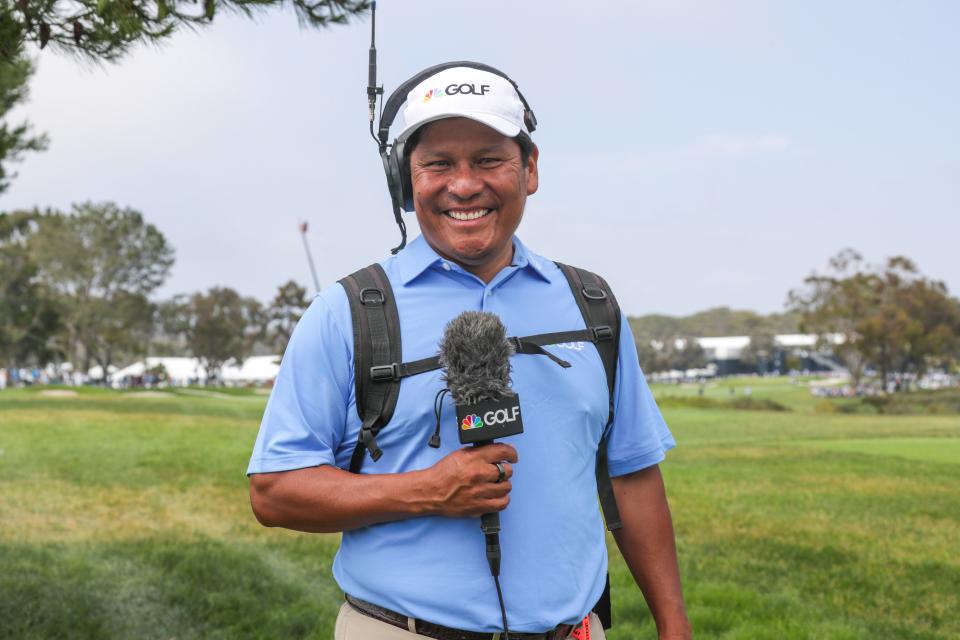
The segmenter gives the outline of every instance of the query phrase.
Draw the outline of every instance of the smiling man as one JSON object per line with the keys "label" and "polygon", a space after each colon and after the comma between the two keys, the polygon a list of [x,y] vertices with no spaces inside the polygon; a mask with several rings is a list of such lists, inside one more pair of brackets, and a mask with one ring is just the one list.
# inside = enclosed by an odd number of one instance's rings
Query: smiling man
{"label": "smiling man", "polygon": [[[344,532],[332,572],[347,596],[337,621],[337,640],[431,637],[469,640],[501,637],[501,611],[490,578],[477,521],[480,514],[501,511],[503,599],[512,639],[604,638],[594,610],[604,594],[607,558],[595,476],[599,449],[603,449],[622,523],[613,536],[653,613],[661,639],[691,637],[681,592],[672,525],[658,465],[674,443],[642,375],[629,329],[622,332],[615,353],[615,386],[610,389],[598,350],[582,341],[553,346],[551,357],[516,356],[511,361],[513,386],[523,400],[524,433],[507,443],[463,449],[449,432],[436,447],[427,445],[436,424],[431,400],[444,385],[439,370],[403,378],[391,419],[373,439],[365,440],[355,384],[357,327],[346,288],[338,284],[320,293],[299,324],[285,354],[248,469],[254,513],[263,524],[311,532]],[[560,267],[528,249],[516,236],[528,196],[538,191],[538,150],[530,138],[528,109],[510,80],[486,70],[459,66],[440,71],[414,86],[407,97],[402,134],[404,176],[422,234],[396,256],[381,263],[401,329],[403,359],[408,362],[434,356],[446,323],[465,310],[497,313],[512,336],[583,330],[585,317]],[[567,367],[556,366],[560,351]]]}

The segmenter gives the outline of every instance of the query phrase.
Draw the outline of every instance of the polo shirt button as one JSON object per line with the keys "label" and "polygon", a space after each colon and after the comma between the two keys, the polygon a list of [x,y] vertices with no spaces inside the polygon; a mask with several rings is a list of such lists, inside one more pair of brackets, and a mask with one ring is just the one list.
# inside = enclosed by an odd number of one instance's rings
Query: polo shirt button
{"label": "polo shirt button", "polygon": [[443,262],[442,265],[443,269],[447,271],[450,271],[451,269],[450,265],[446,262]]}

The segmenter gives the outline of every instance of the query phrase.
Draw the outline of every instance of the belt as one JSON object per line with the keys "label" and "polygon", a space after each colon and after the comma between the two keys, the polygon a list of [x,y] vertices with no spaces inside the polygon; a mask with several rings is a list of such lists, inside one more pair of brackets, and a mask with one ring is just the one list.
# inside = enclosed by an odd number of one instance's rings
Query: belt
{"label": "belt", "polygon": [[[347,602],[357,611],[367,616],[391,625],[420,635],[438,640],[497,640],[502,637],[502,632],[488,633],[470,631],[452,628],[412,618],[368,602],[346,595]],[[575,625],[561,624],[552,630],[540,633],[520,633],[511,631],[510,636],[511,640],[560,640],[568,637]]]}

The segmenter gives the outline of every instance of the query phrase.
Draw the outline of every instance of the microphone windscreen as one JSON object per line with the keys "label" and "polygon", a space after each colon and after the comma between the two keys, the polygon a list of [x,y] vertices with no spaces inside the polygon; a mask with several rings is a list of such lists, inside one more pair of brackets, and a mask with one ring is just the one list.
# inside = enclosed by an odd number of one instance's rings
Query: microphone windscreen
{"label": "microphone windscreen", "polygon": [[440,344],[439,355],[440,364],[444,369],[444,380],[456,405],[464,405],[497,400],[512,395],[510,375],[511,368],[509,358],[514,352],[513,346],[506,338],[506,329],[498,316],[488,312],[466,311],[454,318],[447,326]]}

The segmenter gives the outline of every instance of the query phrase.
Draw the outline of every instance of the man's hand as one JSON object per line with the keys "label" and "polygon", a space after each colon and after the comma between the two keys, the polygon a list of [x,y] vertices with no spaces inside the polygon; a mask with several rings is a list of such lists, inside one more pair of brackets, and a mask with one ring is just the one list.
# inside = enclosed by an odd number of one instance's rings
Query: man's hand
{"label": "man's hand", "polygon": [[[511,463],[518,462],[517,451],[511,446],[500,442],[478,447],[466,447],[453,452],[442,459],[428,470],[434,503],[432,510],[437,514],[449,517],[467,517],[502,511],[507,507],[512,486],[510,479],[513,474]],[[504,480],[498,483],[499,472],[495,463],[500,463],[505,472]]]}
{"label": "man's hand", "polygon": [[[253,474],[250,479],[250,494],[253,511],[261,524],[311,532],[340,532],[379,523],[430,515],[453,517],[476,516],[503,510],[509,502],[511,462],[517,462],[517,451],[510,445],[497,443],[480,447],[468,447],[449,454],[428,469],[394,474],[356,474],[328,465],[275,473]],[[498,483],[497,461],[504,467],[505,480]]]}

